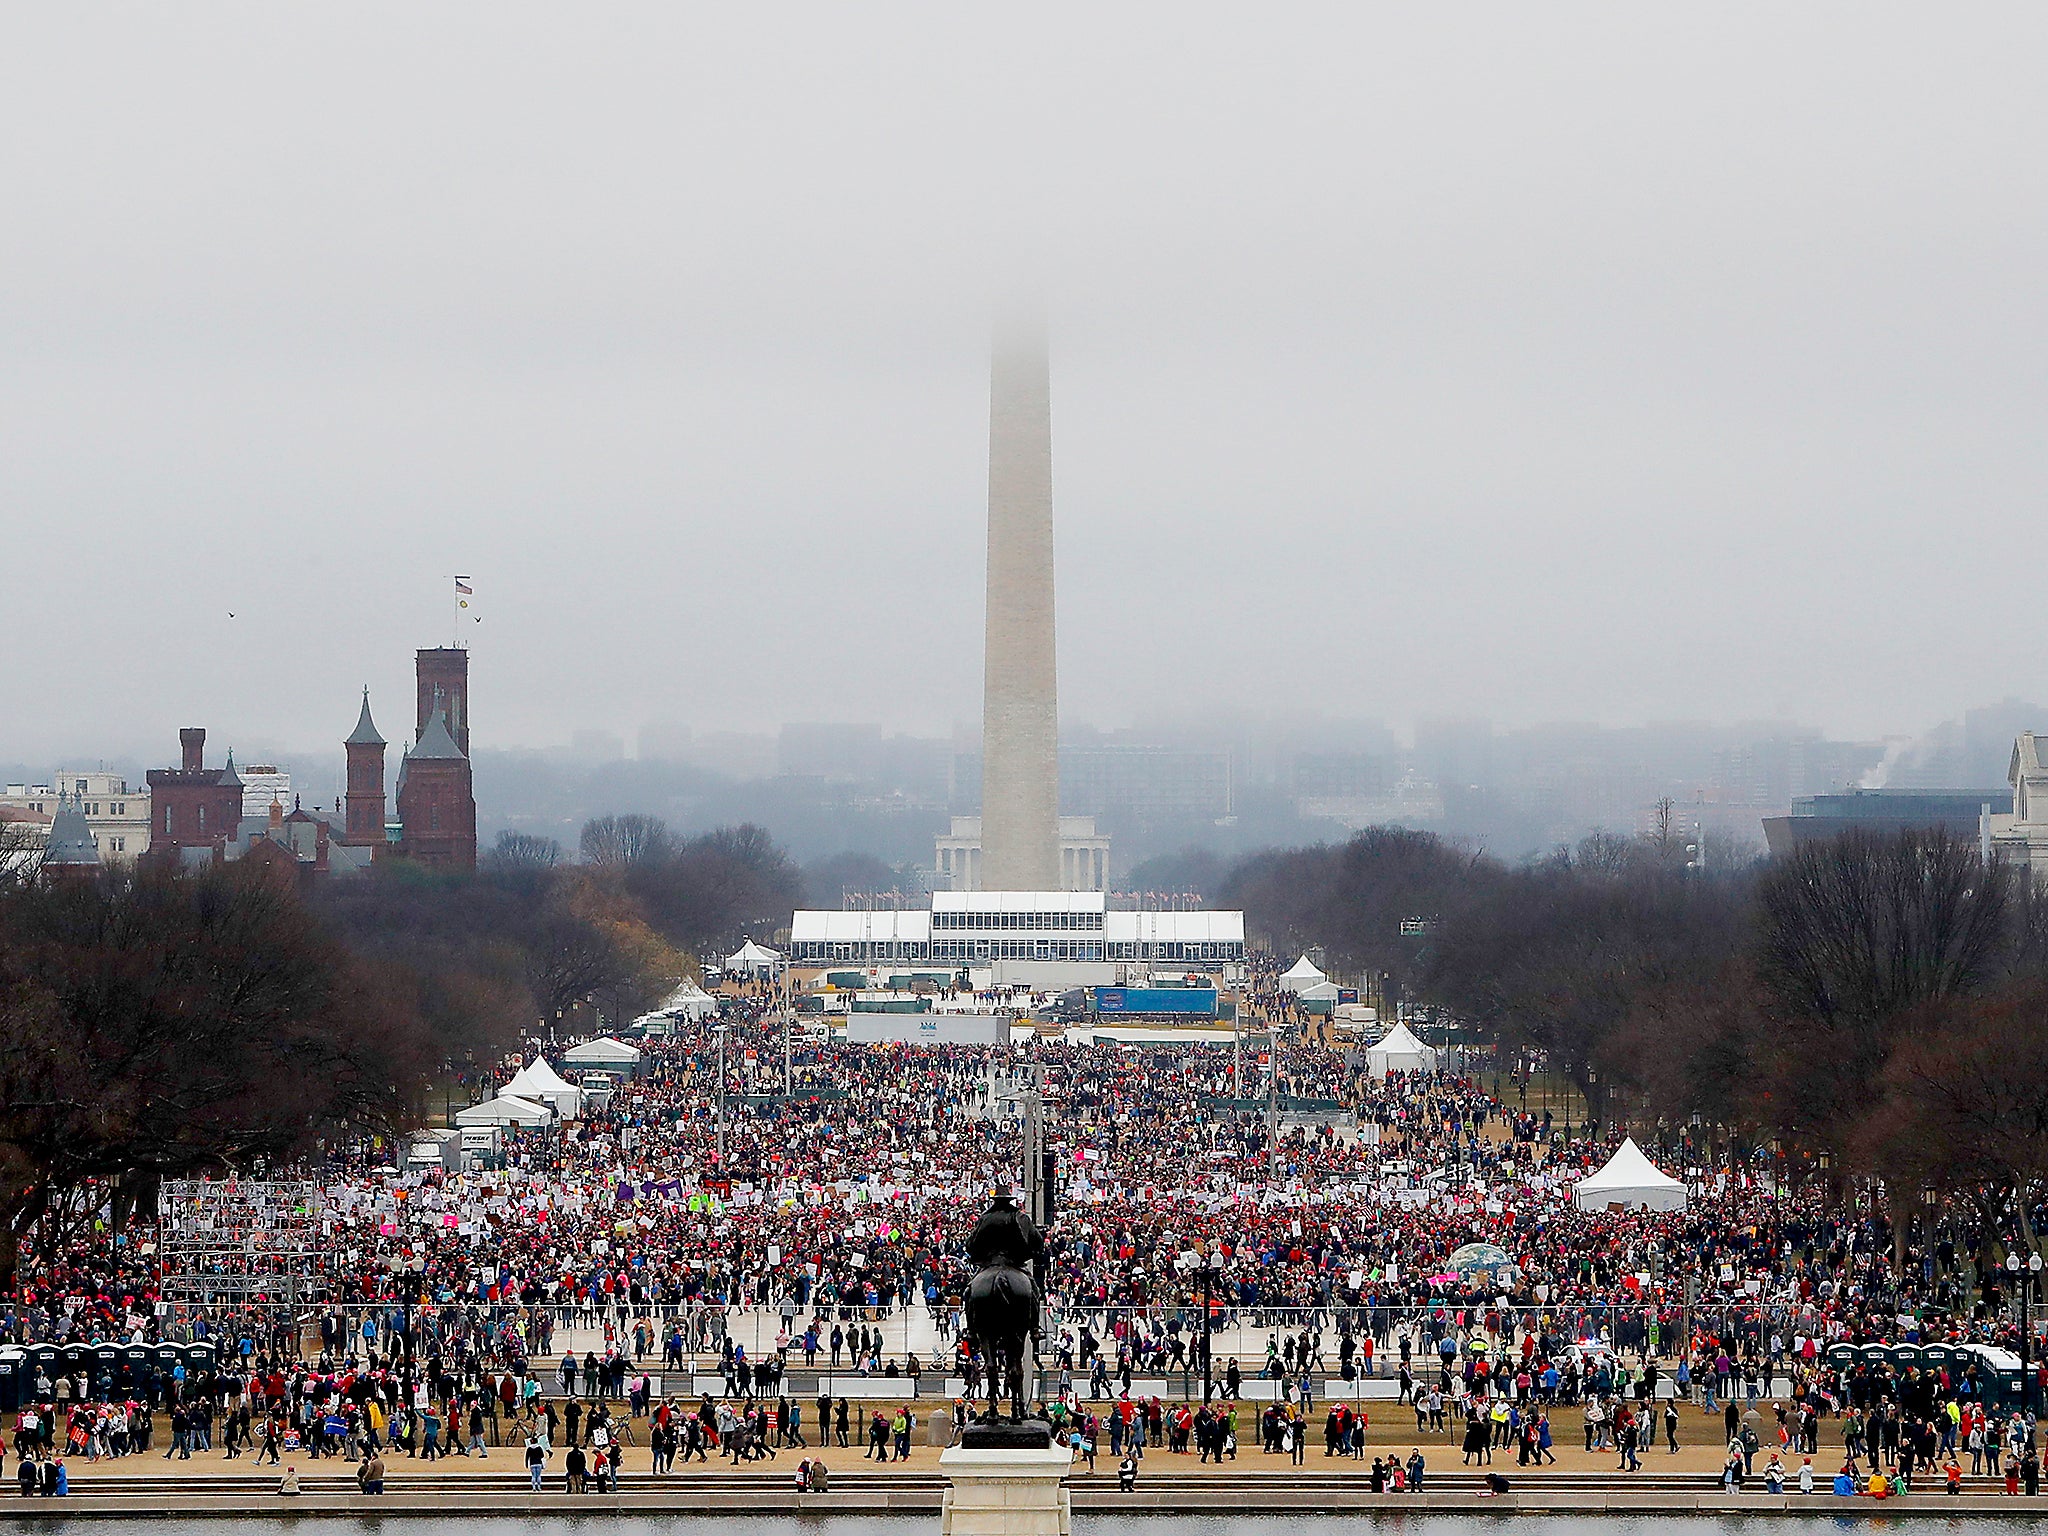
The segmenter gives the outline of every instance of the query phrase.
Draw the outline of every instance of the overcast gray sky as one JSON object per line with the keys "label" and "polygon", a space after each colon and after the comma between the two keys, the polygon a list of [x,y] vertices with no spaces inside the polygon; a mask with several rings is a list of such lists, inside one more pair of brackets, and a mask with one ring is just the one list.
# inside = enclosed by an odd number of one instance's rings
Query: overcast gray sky
{"label": "overcast gray sky", "polygon": [[237,739],[314,743],[345,734],[366,680],[394,740],[404,724],[411,647],[450,635],[449,575],[471,574],[477,739],[536,743],[670,715],[713,729],[846,717],[925,731],[978,715],[987,327],[998,298],[1035,284],[1051,309],[1064,714],[1102,724],[1217,698],[1354,715],[1480,714],[1499,721],[1798,715],[1847,734],[1912,730],[1975,700],[2040,693],[2048,278],[2048,9],[2037,5],[893,6],[265,4],[5,6],[0,34],[0,472],[9,565],[0,759],[160,746],[185,722]]}

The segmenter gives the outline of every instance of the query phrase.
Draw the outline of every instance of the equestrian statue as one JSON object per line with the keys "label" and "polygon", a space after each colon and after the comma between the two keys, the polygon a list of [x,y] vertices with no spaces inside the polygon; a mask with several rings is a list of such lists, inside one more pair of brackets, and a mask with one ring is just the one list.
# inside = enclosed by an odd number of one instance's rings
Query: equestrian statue
{"label": "equestrian statue", "polygon": [[1011,1400],[1010,1425],[1025,1423],[1025,1363],[1032,1338],[1038,1333],[1040,1299],[1032,1271],[1044,1253],[1044,1238],[1028,1214],[1017,1207],[1007,1187],[996,1188],[989,1209],[979,1218],[967,1241],[967,1255],[977,1267],[966,1292],[965,1317],[968,1334],[980,1356],[988,1386],[988,1411],[975,1422],[988,1427],[1002,1423],[1000,1398],[1007,1389]]}

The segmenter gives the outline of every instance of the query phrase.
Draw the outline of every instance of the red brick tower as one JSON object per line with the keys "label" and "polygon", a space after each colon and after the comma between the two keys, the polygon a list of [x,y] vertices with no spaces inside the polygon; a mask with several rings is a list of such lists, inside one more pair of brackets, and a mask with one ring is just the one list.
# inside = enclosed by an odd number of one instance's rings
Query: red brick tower
{"label": "red brick tower", "polygon": [[346,791],[343,841],[351,845],[379,847],[385,844],[385,742],[373,724],[365,686],[359,720],[344,744],[346,757]]}
{"label": "red brick tower", "polygon": [[181,766],[176,769],[152,769],[145,775],[151,798],[152,833],[147,858],[161,863],[180,864],[200,850],[219,858],[227,841],[238,834],[242,814],[243,786],[235,771],[231,752],[224,769],[206,769],[203,764],[206,731],[201,727],[180,730]]}
{"label": "red brick tower", "polygon": [[449,732],[463,756],[467,757],[470,750],[468,698],[468,653],[463,647],[421,648],[416,653],[416,745],[424,738],[430,720],[437,711],[445,714]]}
{"label": "red brick tower", "polygon": [[420,649],[416,654],[419,707],[415,744],[402,759],[397,786],[397,806],[401,829],[400,853],[432,867],[473,870],[477,861],[476,812],[468,748],[467,687],[467,651],[460,648]]}

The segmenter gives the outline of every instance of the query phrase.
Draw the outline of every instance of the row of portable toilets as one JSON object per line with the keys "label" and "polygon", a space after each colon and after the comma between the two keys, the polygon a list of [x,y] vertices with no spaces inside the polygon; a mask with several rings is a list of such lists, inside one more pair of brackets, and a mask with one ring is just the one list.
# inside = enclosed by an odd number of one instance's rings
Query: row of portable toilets
{"label": "row of portable toilets", "polygon": [[186,1343],[126,1344],[40,1344],[0,1348],[0,1411],[12,1412],[28,1402],[44,1399],[36,1384],[45,1377],[53,1383],[61,1376],[84,1378],[86,1398],[145,1396],[152,1381],[173,1381],[181,1368],[190,1389],[210,1385],[218,1364],[217,1347],[211,1340]]}
{"label": "row of portable toilets", "polygon": [[1973,1365],[1982,1386],[1987,1408],[1995,1410],[2029,1407],[2028,1374],[2017,1355],[2000,1347],[1972,1343],[1958,1344],[1869,1343],[1861,1345],[1837,1343],[1822,1351],[1826,1364],[1848,1371],[1860,1365],[1874,1371],[1888,1366],[1895,1375],[1903,1375],[1908,1368],[1947,1373],[1952,1381],[1959,1380]]}

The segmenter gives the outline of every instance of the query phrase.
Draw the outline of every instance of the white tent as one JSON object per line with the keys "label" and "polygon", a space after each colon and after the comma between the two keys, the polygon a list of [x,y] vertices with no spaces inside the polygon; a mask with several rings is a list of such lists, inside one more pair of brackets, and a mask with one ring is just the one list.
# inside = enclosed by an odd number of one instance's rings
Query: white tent
{"label": "white tent", "polygon": [[503,1095],[455,1113],[457,1126],[494,1125],[539,1125],[549,1123],[555,1117],[547,1106],[514,1096]]}
{"label": "white tent", "polygon": [[1323,1001],[1335,1003],[1342,990],[1333,983],[1325,980],[1298,990],[1297,994],[1304,1002],[1313,1001]]}
{"label": "white tent", "polygon": [[1325,983],[1327,978],[1304,954],[1296,964],[1278,979],[1283,990],[1299,993],[1310,987]]}
{"label": "white tent", "polygon": [[1382,1040],[1367,1049],[1367,1064],[1373,1076],[1384,1077],[1393,1072],[1433,1072],[1436,1066],[1437,1052],[1417,1038],[1404,1023],[1397,1023]]}
{"label": "white tent", "polygon": [[708,1017],[717,1011],[718,1002],[693,979],[686,978],[679,986],[651,1011],[653,1015],[698,1020]]}
{"label": "white tent", "polygon": [[528,1099],[536,1102],[552,1104],[564,1119],[576,1118],[581,1106],[580,1091],[560,1077],[543,1057],[537,1057],[534,1062],[523,1068],[501,1090],[502,1094]]}
{"label": "white tent", "polygon": [[724,969],[749,974],[776,974],[782,969],[783,956],[776,951],[748,940],[735,952],[724,960]]}
{"label": "white tent", "polygon": [[1600,1211],[1612,1206],[1659,1211],[1683,1211],[1687,1205],[1687,1192],[1684,1184],[1658,1170],[1630,1137],[1620,1146],[1602,1169],[1576,1184],[1573,1204],[1582,1211]]}
{"label": "white tent", "polygon": [[592,1071],[604,1071],[629,1076],[636,1075],[642,1053],[635,1047],[611,1037],[602,1037],[577,1045],[563,1054],[564,1066]]}

